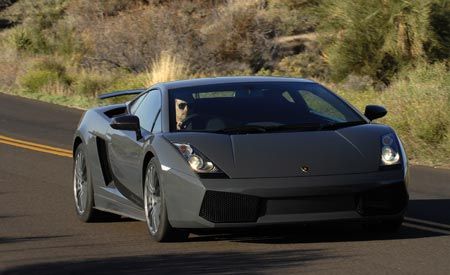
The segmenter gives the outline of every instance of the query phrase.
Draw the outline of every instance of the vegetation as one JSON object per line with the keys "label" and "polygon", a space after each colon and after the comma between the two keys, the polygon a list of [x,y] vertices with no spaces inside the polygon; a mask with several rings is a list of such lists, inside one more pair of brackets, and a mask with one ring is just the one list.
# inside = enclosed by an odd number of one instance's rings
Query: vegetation
{"label": "vegetation", "polygon": [[362,111],[367,104],[379,104],[385,106],[388,110],[388,115],[378,122],[393,126],[403,141],[409,157],[413,163],[420,163],[430,165],[443,164],[448,165],[450,161],[450,76],[448,69],[444,63],[427,64],[423,63],[412,69],[406,68],[401,72],[387,89],[381,92],[372,90],[358,91],[339,89],[338,93],[349,101]]}
{"label": "vegetation", "polygon": [[102,104],[95,99],[98,94],[108,91],[149,86],[157,82],[196,77],[228,75],[277,75],[312,78],[324,83],[362,110],[369,102],[386,105],[390,114],[380,122],[391,124],[400,134],[413,162],[435,165],[450,165],[450,81],[449,66],[450,44],[450,0],[371,0],[252,0],[248,1],[228,0],[113,0],[101,1],[79,0],[9,0],[0,3],[0,91],[7,92],[72,106],[85,107]]}

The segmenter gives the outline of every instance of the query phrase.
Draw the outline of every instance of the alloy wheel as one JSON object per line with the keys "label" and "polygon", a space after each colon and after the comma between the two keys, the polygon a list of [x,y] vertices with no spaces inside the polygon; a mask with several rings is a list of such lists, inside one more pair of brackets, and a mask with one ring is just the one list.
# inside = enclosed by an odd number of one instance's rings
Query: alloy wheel
{"label": "alloy wheel", "polygon": [[151,234],[155,235],[158,231],[160,223],[161,207],[161,194],[158,179],[154,165],[149,165],[147,170],[145,182],[144,197],[145,210],[147,225]]}
{"label": "alloy wheel", "polygon": [[88,192],[87,175],[85,158],[82,152],[78,152],[76,156],[74,168],[74,195],[77,212],[81,215],[85,212],[87,205]]}

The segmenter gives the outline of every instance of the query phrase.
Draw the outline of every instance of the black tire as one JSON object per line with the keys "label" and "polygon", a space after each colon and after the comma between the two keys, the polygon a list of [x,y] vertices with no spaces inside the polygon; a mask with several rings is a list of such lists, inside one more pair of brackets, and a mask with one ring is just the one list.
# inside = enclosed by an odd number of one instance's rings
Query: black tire
{"label": "black tire", "polygon": [[[144,202],[145,206],[144,208],[146,219],[147,228],[152,239],[158,242],[163,242],[186,241],[189,235],[189,232],[184,230],[180,230],[172,227],[168,219],[164,189],[159,185],[160,181],[159,172],[157,168],[158,166],[156,161],[153,157],[148,163],[146,169],[144,185]],[[149,191],[150,180],[154,181],[154,194],[159,192],[160,196],[160,201],[159,222],[153,227],[151,220],[150,208],[154,208],[149,206],[150,200],[147,195]]]}
{"label": "black tire", "polygon": [[398,232],[402,225],[404,219],[403,215],[402,217],[394,219],[385,220],[375,223],[370,223],[364,224],[364,229],[371,232],[378,233],[394,233]]}
{"label": "black tire", "polygon": [[84,170],[85,182],[86,201],[82,203],[83,205],[82,210],[78,205],[75,180],[76,180],[76,168],[77,162],[81,156],[86,162],[86,153],[84,144],[80,144],[77,148],[75,152],[73,164],[73,183],[75,206],[75,211],[79,219],[84,222],[93,222],[114,219],[118,218],[119,216],[112,214],[103,212],[98,210],[94,208],[94,193],[92,184],[91,179],[89,175],[89,168],[84,161],[85,166]]}

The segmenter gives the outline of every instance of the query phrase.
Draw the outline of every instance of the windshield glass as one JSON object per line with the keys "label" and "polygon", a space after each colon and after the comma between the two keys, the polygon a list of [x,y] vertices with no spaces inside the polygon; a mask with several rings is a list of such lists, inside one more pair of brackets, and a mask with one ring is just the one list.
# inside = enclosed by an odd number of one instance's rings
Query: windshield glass
{"label": "windshield glass", "polygon": [[258,83],[243,83],[219,84],[173,89],[169,91],[169,98],[171,131],[237,132],[299,131],[304,130],[326,130],[366,123],[354,110],[332,93],[320,85],[313,83],[289,82],[260,82]]}

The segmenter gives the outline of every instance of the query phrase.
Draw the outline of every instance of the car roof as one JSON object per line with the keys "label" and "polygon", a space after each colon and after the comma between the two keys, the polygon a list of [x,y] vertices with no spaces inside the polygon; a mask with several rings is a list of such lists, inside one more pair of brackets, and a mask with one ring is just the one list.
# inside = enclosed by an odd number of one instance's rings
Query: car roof
{"label": "car roof", "polygon": [[163,86],[168,90],[171,89],[196,86],[216,84],[240,83],[255,82],[292,82],[311,83],[315,83],[314,81],[306,79],[299,78],[279,77],[250,76],[238,76],[234,77],[221,77],[205,78],[201,78],[186,80],[181,80],[175,81],[158,83],[152,87]]}

